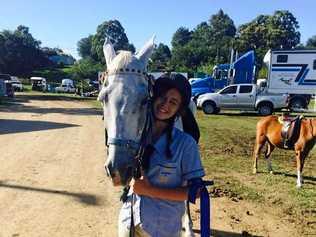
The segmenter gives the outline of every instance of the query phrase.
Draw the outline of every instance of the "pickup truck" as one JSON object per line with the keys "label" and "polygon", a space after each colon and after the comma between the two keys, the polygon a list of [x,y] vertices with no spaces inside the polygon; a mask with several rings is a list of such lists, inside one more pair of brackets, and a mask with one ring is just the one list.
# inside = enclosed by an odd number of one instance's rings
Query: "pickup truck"
{"label": "pickup truck", "polygon": [[76,88],[74,86],[67,84],[63,84],[65,85],[62,85],[58,87],[55,88],[55,92],[60,93],[74,93],[76,92]]}
{"label": "pickup truck", "polygon": [[203,109],[204,113],[209,114],[214,114],[218,113],[222,109],[234,109],[243,110],[258,111],[262,115],[268,115],[272,114],[276,110],[280,110],[288,107],[288,94],[268,94],[263,88],[259,87],[255,84],[234,84],[226,87],[215,93],[210,93],[204,94],[198,97],[197,102],[197,107]]}

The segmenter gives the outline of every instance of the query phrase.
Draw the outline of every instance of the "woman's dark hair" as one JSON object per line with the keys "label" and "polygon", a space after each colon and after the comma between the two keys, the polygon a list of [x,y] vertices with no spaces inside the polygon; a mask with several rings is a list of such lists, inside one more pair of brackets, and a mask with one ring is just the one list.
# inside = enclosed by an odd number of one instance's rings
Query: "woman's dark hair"
{"label": "woman's dark hair", "polygon": [[189,105],[191,98],[191,86],[187,79],[182,75],[180,74],[175,74],[167,75],[169,74],[164,74],[156,80],[153,88],[153,92],[154,100],[158,97],[165,94],[168,90],[173,89],[177,89],[181,96],[182,100],[181,109],[186,107]]}
{"label": "woman's dark hair", "polygon": [[193,115],[188,106],[189,106],[191,99],[191,86],[187,79],[183,75],[179,74],[175,74],[167,75],[169,74],[164,74],[156,80],[153,89],[153,100],[154,100],[163,95],[167,93],[167,91],[174,88],[178,90],[182,98],[182,102],[180,107],[180,111],[174,116],[167,121],[168,125],[166,129],[167,137],[167,147],[166,154],[168,158],[172,158],[172,154],[170,148],[172,140],[172,132],[174,125],[175,120],[177,116],[181,115],[182,119],[183,127],[184,132],[190,134],[196,141],[198,143],[200,135],[199,129],[195,119]]}

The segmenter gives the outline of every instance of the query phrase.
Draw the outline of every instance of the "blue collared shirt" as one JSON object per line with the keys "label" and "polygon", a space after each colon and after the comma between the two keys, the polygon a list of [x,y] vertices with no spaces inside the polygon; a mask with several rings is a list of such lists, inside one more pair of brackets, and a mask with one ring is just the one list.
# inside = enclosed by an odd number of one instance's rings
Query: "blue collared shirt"
{"label": "blue collared shirt", "polygon": [[[154,151],[150,158],[150,163],[149,168],[145,175],[146,175],[150,183],[154,186],[162,188],[176,188],[185,186],[188,180],[204,176],[204,171],[201,162],[198,146],[193,138],[189,135],[173,127],[172,136],[172,141],[170,147],[172,158],[166,157],[167,141],[167,135],[163,134],[154,145]],[[134,225],[140,224],[145,231],[154,237],[166,237],[179,236],[182,227],[181,220],[185,210],[185,205],[183,201],[172,201],[142,196],[134,195],[134,203],[133,207],[134,219]],[[120,214],[119,221],[128,227],[130,226],[130,217],[132,196],[130,195],[127,202],[123,204]]]}

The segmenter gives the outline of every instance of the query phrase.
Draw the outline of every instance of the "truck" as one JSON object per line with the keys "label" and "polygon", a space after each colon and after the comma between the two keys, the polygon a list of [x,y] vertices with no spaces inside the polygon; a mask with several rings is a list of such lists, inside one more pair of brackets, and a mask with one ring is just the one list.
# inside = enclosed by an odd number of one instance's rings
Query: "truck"
{"label": "truck", "polygon": [[292,49],[290,50],[269,50],[265,55],[263,60],[268,69],[268,72],[266,84],[267,91],[270,93],[289,93],[289,108],[292,110],[307,109],[307,108],[312,96],[316,94],[316,50],[304,50]]}
{"label": "truck", "polygon": [[221,109],[230,109],[248,111],[258,111],[259,114],[264,116],[272,114],[274,111],[281,110],[288,107],[288,94],[277,94],[267,93],[264,87],[259,87],[258,85],[250,83],[252,84],[233,84],[226,87],[217,92],[213,93],[207,93],[200,96],[197,100],[197,107],[203,109],[204,113],[209,114],[214,114],[219,113]]}
{"label": "truck", "polygon": [[254,51],[252,50],[246,53],[238,58],[236,53],[236,59],[233,63],[233,57],[234,51],[232,54],[231,63],[227,64],[221,64],[214,66],[212,76],[206,77],[201,79],[195,80],[191,83],[192,91],[192,95],[195,99],[202,94],[215,92],[223,88],[228,85],[233,84],[254,83],[255,69],[255,58]]}

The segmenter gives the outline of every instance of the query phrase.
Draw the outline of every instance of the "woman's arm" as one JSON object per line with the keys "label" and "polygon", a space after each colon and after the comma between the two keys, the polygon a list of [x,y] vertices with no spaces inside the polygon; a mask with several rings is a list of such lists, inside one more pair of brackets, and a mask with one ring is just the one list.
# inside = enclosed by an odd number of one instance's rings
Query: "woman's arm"
{"label": "woman's arm", "polygon": [[139,195],[150,196],[148,197],[163,199],[173,201],[184,201],[188,199],[188,188],[184,187],[181,187],[172,189],[155,187],[149,183],[148,179],[146,177],[142,176],[142,178],[137,180],[133,179],[130,185],[134,192],[135,193]]}

